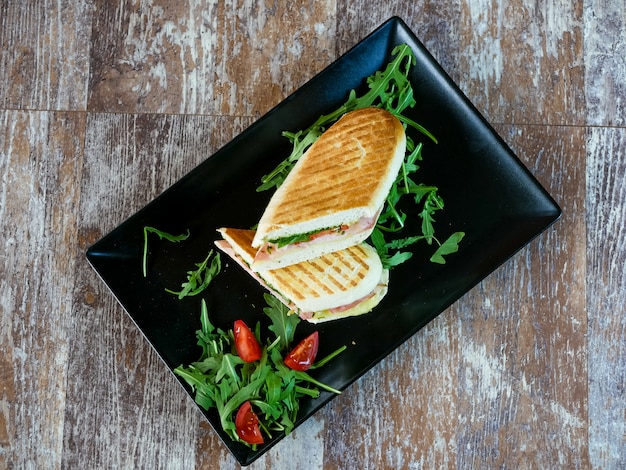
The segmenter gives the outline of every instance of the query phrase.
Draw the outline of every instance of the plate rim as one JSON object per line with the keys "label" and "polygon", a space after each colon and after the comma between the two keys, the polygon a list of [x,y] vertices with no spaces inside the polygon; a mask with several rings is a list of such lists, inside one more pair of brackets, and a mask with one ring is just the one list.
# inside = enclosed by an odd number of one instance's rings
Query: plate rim
{"label": "plate rim", "polygon": [[[459,88],[400,17],[392,16],[364,38],[322,70],[234,138],[165,190],[90,246],[85,254],[89,263],[157,354],[172,373],[172,368],[143,330],[125,304],[117,295],[99,268],[98,258],[101,254],[97,251],[117,230],[139,217],[145,210],[158,204],[171,192],[190,179],[200,166],[207,165],[216,155],[225,153],[238,142],[249,138],[262,123],[272,119],[285,103],[296,99],[298,95],[321,80],[355,51],[366,46],[372,41],[386,41],[388,51],[392,42],[400,37],[407,38],[419,48],[420,53],[428,56],[430,65],[438,68],[438,72],[471,112],[480,119],[485,127],[500,144],[505,149],[518,161],[521,170],[537,184],[536,189],[543,193],[543,197],[553,206],[553,212],[546,216],[546,223],[530,238],[498,263],[490,272],[496,270],[548,228],[559,220],[562,214],[561,209],[555,200],[513,152],[502,138]],[[241,444],[230,440],[220,427],[209,418],[209,414],[194,402],[229,450],[242,466],[246,466],[257,459],[285,437],[282,433],[255,451]],[[311,411],[297,419],[296,428],[336,396],[324,393],[320,398],[317,406],[313,406]],[[409,332],[396,344],[391,345],[382,357],[386,356],[440,314],[443,310],[433,314],[424,324]],[[346,387],[358,380],[370,369],[380,362],[382,358],[373,363],[359,375],[353,377]],[[453,302],[472,289],[485,277],[467,285],[463,292]],[[193,399],[189,389],[179,376],[173,374],[188,395]],[[366,77],[358,77],[361,81]]]}

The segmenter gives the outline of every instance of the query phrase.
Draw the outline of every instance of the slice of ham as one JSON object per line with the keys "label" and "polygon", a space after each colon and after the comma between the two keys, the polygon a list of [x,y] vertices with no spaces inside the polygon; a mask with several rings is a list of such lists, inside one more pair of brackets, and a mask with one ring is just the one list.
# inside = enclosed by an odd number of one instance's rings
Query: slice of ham
{"label": "slice of ham", "polygon": [[[343,312],[353,308],[362,303],[368,300],[374,296],[376,292],[371,292],[371,293],[351,303],[330,309],[328,309],[325,311],[331,314],[335,314]],[[305,320],[311,319],[314,315],[315,312],[300,312],[299,317]]]}

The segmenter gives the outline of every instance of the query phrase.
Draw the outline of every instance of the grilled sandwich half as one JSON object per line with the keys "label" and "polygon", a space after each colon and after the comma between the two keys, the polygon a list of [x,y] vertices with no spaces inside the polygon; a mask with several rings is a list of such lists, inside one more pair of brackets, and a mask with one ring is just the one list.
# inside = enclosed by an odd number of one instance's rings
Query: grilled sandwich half
{"label": "grilled sandwich half", "polygon": [[300,158],[281,186],[276,190],[260,220],[252,244],[256,251],[251,265],[253,270],[257,271],[280,268],[314,258],[358,244],[367,238],[373,230],[384,203],[402,165],[406,147],[406,138],[403,126],[397,118],[387,111],[379,108],[366,108],[347,113],[323,133],[320,137]]}
{"label": "grilled sandwich half", "polygon": [[365,243],[359,244],[315,258],[282,268],[254,272],[251,267],[257,250],[251,246],[256,231],[240,229],[224,228],[218,230],[224,239],[216,241],[216,245],[288,307],[308,322],[317,323],[367,313],[377,306],[388,291],[388,270],[383,269],[380,259],[375,249]]}

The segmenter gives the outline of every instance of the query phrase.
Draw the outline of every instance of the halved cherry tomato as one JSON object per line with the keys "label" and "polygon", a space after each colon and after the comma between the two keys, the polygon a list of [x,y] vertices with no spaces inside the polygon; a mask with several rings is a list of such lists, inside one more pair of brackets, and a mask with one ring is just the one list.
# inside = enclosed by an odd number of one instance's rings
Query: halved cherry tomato
{"label": "halved cherry tomato", "polygon": [[259,421],[257,416],[253,410],[249,401],[245,401],[240,407],[236,415],[235,422],[237,435],[244,441],[250,444],[263,444],[264,440],[258,424]]}
{"label": "halved cherry tomato", "polygon": [[248,362],[252,362],[260,359],[262,354],[260,346],[255,336],[247,325],[241,320],[234,321],[234,331],[235,347],[239,356],[240,356],[243,361]]}
{"label": "halved cherry tomato", "polygon": [[284,362],[291,369],[299,371],[305,371],[309,369],[314,362],[316,356],[318,351],[319,341],[319,335],[317,331],[314,332],[303,340],[285,357]]}

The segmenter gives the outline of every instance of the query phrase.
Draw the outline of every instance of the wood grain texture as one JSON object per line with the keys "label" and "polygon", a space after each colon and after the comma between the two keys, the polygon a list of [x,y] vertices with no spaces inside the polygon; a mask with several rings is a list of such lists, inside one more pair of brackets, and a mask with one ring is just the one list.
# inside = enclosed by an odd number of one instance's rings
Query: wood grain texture
{"label": "wood grain texture", "polygon": [[411,2],[390,2],[382,0],[359,0],[353,1],[338,2],[337,23],[337,33],[338,55],[343,54],[359,40],[363,38],[389,18],[393,16],[400,16],[424,44],[448,74],[458,81],[459,75],[459,63],[457,55],[461,38],[459,34],[459,22],[461,18],[461,2],[457,1],[445,2],[438,2],[426,0]]}
{"label": "wood grain texture", "polygon": [[[346,393],[331,403],[326,412],[328,427],[325,468],[348,468],[353,461],[366,468],[498,468],[514,462],[524,468],[588,468],[586,406],[587,382],[579,379],[587,374],[584,264],[572,263],[571,258],[585,260],[584,190],[586,173],[580,170],[565,174],[561,168],[580,168],[584,158],[585,133],[582,129],[565,127],[526,127],[500,126],[499,131],[514,145],[520,141],[519,154],[560,203],[565,215],[557,225],[536,240],[395,352]],[[386,422],[393,416],[393,430]]]}
{"label": "wood grain texture", "polygon": [[593,128],[588,131],[588,151],[586,212],[588,222],[587,239],[589,266],[587,274],[588,294],[587,306],[589,330],[588,343],[589,369],[589,414],[590,454],[594,468],[626,468],[626,274],[624,268],[626,262],[625,227],[626,205],[626,130],[622,128],[617,129]]}
{"label": "wood grain texture", "polygon": [[[585,264],[576,261],[586,259],[584,201],[585,175],[582,164],[585,160],[585,133],[581,128],[526,126],[497,126],[500,132],[528,167],[556,199],[564,212],[561,220],[508,263],[495,277],[507,276],[489,288],[471,311],[474,320],[462,319],[464,338],[472,338],[476,331],[491,332],[480,336],[489,339],[485,351],[470,344],[470,350],[463,357],[476,357],[478,362],[469,362],[465,370],[486,373],[486,379],[478,389],[498,397],[491,406],[486,406],[484,424],[489,438],[472,442],[472,449],[479,449],[468,462],[474,465],[487,461],[494,466],[514,462],[523,462],[530,467],[588,468],[587,436],[587,382],[582,378],[587,376],[585,288]],[[498,393],[491,388],[494,382],[491,371],[501,370],[505,374],[496,380]],[[476,367],[485,357],[499,367]],[[494,454],[491,442],[499,449]],[[509,316],[508,321],[502,321],[503,314]],[[482,306],[482,315],[474,315]],[[469,393],[468,400],[472,401],[476,398]]]}
{"label": "wood grain texture", "polygon": [[86,110],[87,80],[89,72],[90,24],[90,0],[71,1],[31,0],[24,2],[1,0],[0,5],[0,96],[0,106],[5,109],[74,110]]}
{"label": "wood grain texture", "polygon": [[7,468],[20,463],[36,468],[59,467],[63,448],[63,427],[54,424],[63,422],[69,344],[73,327],[72,301],[73,279],[67,275],[76,262],[77,227],[74,218],[80,198],[79,189],[83,150],[80,136],[84,134],[85,117],[58,113],[32,113],[20,111],[1,111],[0,116],[0,247],[0,279],[1,369],[2,385],[0,392],[0,467]]}
{"label": "wood grain texture", "polygon": [[334,2],[327,0],[299,6],[286,1],[267,4],[249,1],[241,3],[235,1],[205,2],[195,1],[174,3],[167,1],[112,2],[101,0],[96,2],[89,92],[89,110],[103,112],[151,112],[244,115],[261,115],[331,61],[333,51],[334,22],[329,14],[334,10]]}
{"label": "wood grain texture", "polygon": [[[523,0],[508,0],[503,2],[464,2],[463,20],[460,33],[463,37],[462,46],[459,51],[461,66],[460,86],[490,121],[526,124],[583,125],[582,117],[585,105],[584,94],[582,3],[568,0],[549,0],[542,2],[530,2]],[[509,55],[504,51],[516,51]]]}
{"label": "wood grain texture", "polygon": [[583,23],[582,2],[572,2],[568,0],[551,0],[533,3],[522,0],[491,1],[415,2],[408,4],[375,0],[360,0],[356,2],[346,2],[343,14],[347,20],[338,24],[338,34],[340,38],[362,37],[393,14],[401,16],[480,111],[492,122],[528,124],[540,123],[582,125],[584,112]]}
{"label": "wood grain texture", "polygon": [[334,400],[325,410],[327,426],[324,468],[351,468],[355,465],[362,469],[393,468],[453,468],[457,459],[458,443],[456,438],[458,393],[457,381],[458,353],[458,325],[446,312],[396,350],[342,395]]}
{"label": "wood grain texture", "polygon": [[270,1],[130,0],[32,0],[21,2],[0,1],[0,351],[0,468],[239,468],[238,464],[85,260],[85,249],[167,188],[392,15],[401,16],[565,211],[560,220],[249,468],[405,469],[416,468],[626,468],[626,293],[624,232],[626,160],[625,108],[626,28],[624,3],[606,0],[528,2],[521,0],[388,1],[376,0]]}
{"label": "wood grain texture", "polygon": [[585,59],[585,92],[587,107],[587,124],[597,126],[619,126],[624,127],[626,123],[626,3],[608,0],[589,0],[584,3]]}

